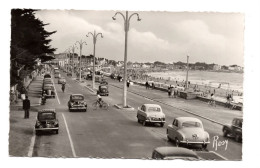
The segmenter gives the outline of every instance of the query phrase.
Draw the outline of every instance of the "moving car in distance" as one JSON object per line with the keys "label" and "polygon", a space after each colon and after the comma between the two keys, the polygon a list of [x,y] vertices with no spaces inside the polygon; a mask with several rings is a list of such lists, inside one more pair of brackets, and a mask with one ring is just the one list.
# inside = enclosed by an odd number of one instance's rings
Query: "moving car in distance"
{"label": "moving car in distance", "polygon": [[198,160],[201,158],[193,151],[185,148],[177,147],[170,147],[164,146],[166,147],[158,147],[154,149],[152,155],[152,159],[169,160],[177,159],[188,160]]}
{"label": "moving car in distance", "polygon": [[234,137],[237,142],[241,142],[242,140],[242,132],[243,118],[241,117],[237,117],[233,119],[231,124],[225,124],[223,127],[222,132],[223,130],[223,135],[224,137],[228,137],[229,136]]}
{"label": "moving car in distance", "polygon": [[44,84],[42,92],[42,96],[44,92],[48,95],[45,96],[48,98],[48,97],[53,98],[55,98],[55,92],[53,84]]}
{"label": "moving car in distance", "polygon": [[98,90],[99,95],[104,96],[108,96],[109,95],[108,86],[106,85],[99,85]]}
{"label": "moving car in distance", "polygon": [[71,113],[72,110],[77,111],[82,111],[86,112],[87,110],[87,104],[85,100],[84,102],[84,96],[81,94],[74,94],[70,95],[70,98],[68,102],[68,108]]}
{"label": "moving car in distance", "polygon": [[140,107],[138,107],[137,114],[137,119],[138,123],[142,123],[144,127],[147,123],[154,123],[152,124],[159,123],[161,127],[163,127],[165,123],[165,115],[162,110],[161,106],[156,104],[144,104]]}
{"label": "moving car in distance", "polygon": [[58,84],[62,84],[65,83],[66,85],[66,79],[64,77],[60,77],[58,80]]}
{"label": "moving car in distance", "polygon": [[211,143],[210,142],[209,133],[204,130],[202,122],[199,119],[191,117],[179,117],[174,119],[172,124],[168,125],[167,130],[167,137],[169,141],[174,141],[177,147],[178,147],[182,144],[191,145],[202,145],[202,148],[205,149],[207,148],[207,144]]}
{"label": "moving car in distance", "polygon": [[56,117],[55,109],[43,109],[38,112],[37,118],[35,126],[35,131],[36,135],[38,135],[42,132],[49,131],[49,132],[54,131],[57,135],[59,131],[59,122],[57,118]]}

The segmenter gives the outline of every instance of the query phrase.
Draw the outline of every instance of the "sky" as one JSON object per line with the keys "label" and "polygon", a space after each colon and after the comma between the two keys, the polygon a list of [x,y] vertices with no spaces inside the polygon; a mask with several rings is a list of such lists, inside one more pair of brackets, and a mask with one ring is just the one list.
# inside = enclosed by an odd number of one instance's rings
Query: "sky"
{"label": "sky", "polygon": [[[186,63],[188,54],[190,63],[200,62],[213,63],[221,65],[231,65],[235,64],[240,66],[244,66],[244,14],[240,13],[192,12],[182,12],[129,11],[129,16],[135,12],[139,14],[141,21],[137,21],[136,15],[131,18],[130,22],[130,26],[128,34],[127,60],[133,62],[150,62],[159,61],[167,63],[171,63],[181,61]],[[93,40],[92,36],[86,37],[89,32],[103,33],[104,39],[98,36],[96,46],[96,57],[100,57],[120,61],[124,61],[124,48],[125,42],[124,21],[122,15],[117,15],[115,20],[111,19],[117,11],[71,10],[41,10],[36,12],[36,17],[44,22],[50,24],[44,28],[48,31],[58,31],[50,37],[52,39],[51,46],[57,49],[55,53],[61,53],[80,40],[85,41],[88,45],[83,45],[82,54],[88,55],[93,53]],[[79,43],[75,52],[79,54]],[[123,13],[125,16],[125,11],[118,11]]]}

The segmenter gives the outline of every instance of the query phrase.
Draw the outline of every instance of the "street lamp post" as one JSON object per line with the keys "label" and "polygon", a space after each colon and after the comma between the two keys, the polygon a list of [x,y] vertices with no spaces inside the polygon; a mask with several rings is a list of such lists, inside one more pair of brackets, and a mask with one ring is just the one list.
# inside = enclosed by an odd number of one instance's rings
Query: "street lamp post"
{"label": "street lamp post", "polygon": [[189,56],[187,56],[187,66],[186,79],[186,83],[185,88],[187,91],[188,87],[188,78],[189,64]]}
{"label": "street lamp post", "polygon": [[77,48],[75,44],[74,43],[71,47],[72,53],[73,51],[72,60],[72,76],[73,78],[74,65],[74,56],[75,48]]}
{"label": "street lamp post", "polygon": [[137,15],[137,21],[141,21],[140,17],[139,19],[139,15],[140,14],[136,13],[131,14],[128,18],[128,11],[126,11],[126,15],[125,16],[120,12],[116,12],[114,16],[113,15],[112,19],[115,20],[117,19],[115,18],[117,14],[119,14],[123,17],[124,21],[125,40],[125,44],[124,59],[124,70],[123,87],[123,107],[124,107],[128,106],[126,105],[127,89],[126,85],[127,71],[127,40],[130,23],[130,20],[132,16]]}
{"label": "street lamp post", "polygon": [[[94,35],[92,32],[88,32],[88,34],[92,35],[93,39],[93,46],[94,44],[93,51],[93,72],[92,79],[93,85],[93,89],[95,89],[95,47],[98,35],[102,36],[100,37],[103,38],[103,37],[102,33],[97,33],[97,35],[95,29],[94,31]],[[85,36],[88,37],[88,35]]]}
{"label": "street lamp post", "polygon": [[86,42],[81,40],[82,41],[78,41],[75,43],[79,43],[80,49],[80,55],[79,68],[79,80],[81,83],[81,64],[82,50],[83,44],[87,45],[87,43]]}

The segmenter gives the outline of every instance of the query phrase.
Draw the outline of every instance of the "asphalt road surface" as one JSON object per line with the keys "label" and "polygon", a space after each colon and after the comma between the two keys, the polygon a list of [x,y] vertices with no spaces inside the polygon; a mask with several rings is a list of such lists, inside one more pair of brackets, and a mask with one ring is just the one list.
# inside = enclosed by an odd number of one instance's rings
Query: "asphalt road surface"
{"label": "asphalt road surface", "polygon": [[[135,111],[129,111],[117,109],[113,105],[122,103],[122,89],[111,85],[109,87],[109,97],[103,97],[104,101],[108,102],[110,106],[108,110],[99,109],[95,110],[91,106],[96,99],[96,95],[94,94],[81,84],[62,74],[66,79],[67,82],[64,94],[61,89],[61,85],[57,85],[57,79],[53,79],[57,93],[56,99],[47,99],[47,103],[41,108],[55,108],[60,124],[59,134],[46,133],[36,137],[33,153],[33,157],[78,157],[101,158],[150,158],[154,148],[160,146],[174,146],[174,143],[167,141],[166,134],[166,128],[168,124],[172,123],[174,117],[183,116],[194,116],[183,111],[163,104],[157,103],[153,101],[132,93],[128,93],[127,101],[129,105],[135,108]],[[222,137],[222,126],[211,122],[207,120],[200,118],[204,125],[205,130],[209,132],[211,139],[211,143],[208,147],[208,151],[213,151],[221,155],[229,160],[242,160],[242,145],[229,138]],[[136,114],[136,108],[145,103],[153,103],[160,104],[166,116],[166,123],[164,127],[154,126],[143,126],[137,122]],[[69,112],[67,105],[69,98],[69,94],[80,93],[84,95],[88,105],[88,112]],[[216,147],[216,143],[213,143],[213,137],[218,137],[219,146]],[[109,80],[110,85],[119,81]],[[221,144],[223,140],[228,140],[228,144]],[[156,92],[152,94],[158,94]],[[196,150],[196,148],[191,149]]]}

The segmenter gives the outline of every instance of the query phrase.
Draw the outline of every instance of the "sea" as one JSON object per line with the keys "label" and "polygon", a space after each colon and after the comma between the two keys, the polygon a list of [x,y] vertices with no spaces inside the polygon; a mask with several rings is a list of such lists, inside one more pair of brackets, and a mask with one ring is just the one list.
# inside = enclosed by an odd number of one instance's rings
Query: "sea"
{"label": "sea", "polygon": [[[237,91],[241,93],[243,93],[243,73],[227,72],[204,71],[203,71],[189,71],[188,74],[188,81],[189,81],[193,84],[203,85],[207,86],[216,87],[216,88],[220,87],[224,89]],[[147,74],[151,76],[158,78],[162,78],[166,80],[179,81],[186,81],[186,71],[167,71],[163,72],[151,72]]]}

